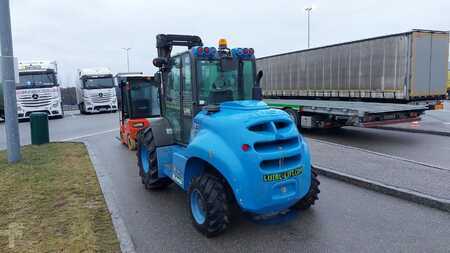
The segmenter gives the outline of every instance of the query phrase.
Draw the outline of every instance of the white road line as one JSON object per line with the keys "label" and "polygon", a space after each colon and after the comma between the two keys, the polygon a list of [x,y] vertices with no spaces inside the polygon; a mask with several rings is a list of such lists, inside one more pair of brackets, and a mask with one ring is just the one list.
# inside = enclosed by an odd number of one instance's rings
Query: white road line
{"label": "white road line", "polygon": [[418,161],[413,160],[393,155],[391,155],[387,154],[360,148],[357,147],[344,145],[332,142],[330,142],[318,139],[306,137],[308,139],[321,143],[339,147],[356,150],[384,157],[390,158],[395,160],[399,160],[428,167],[445,171],[450,171],[450,169],[436,165]]}
{"label": "white road line", "polygon": [[62,140],[58,140],[61,141],[68,141],[75,140],[83,138],[95,136],[104,134],[109,133],[116,131],[120,130],[118,129],[120,128],[117,128],[108,130],[105,131],[97,132],[85,135],[78,136],[64,139]]}

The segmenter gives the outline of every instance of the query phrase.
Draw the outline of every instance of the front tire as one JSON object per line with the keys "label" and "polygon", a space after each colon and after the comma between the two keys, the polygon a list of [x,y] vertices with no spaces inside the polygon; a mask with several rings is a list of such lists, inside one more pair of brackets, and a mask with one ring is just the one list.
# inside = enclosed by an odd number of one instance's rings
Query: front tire
{"label": "front tire", "polygon": [[153,135],[151,128],[140,130],[138,134],[137,154],[139,171],[139,175],[141,176],[141,180],[147,190],[152,190],[163,189],[169,186],[173,181],[169,178],[160,178],[158,174],[158,167],[156,147],[155,141]]}
{"label": "front tire", "polygon": [[192,222],[194,226],[199,232],[208,237],[212,237],[220,234],[227,228],[230,222],[230,202],[228,198],[227,189],[223,181],[219,178],[210,174],[205,174],[201,176],[194,178],[189,188],[188,195],[188,205]]}
{"label": "front tire", "polygon": [[79,106],[80,114],[84,115],[87,114],[85,110],[85,108],[84,103],[80,103]]}
{"label": "front tire", "polygon": [[136,148],[136,141],[131,138],[129,134],[127,137],[127,146],[130,151],[132,151],[136,150],[137,146]]}
{"label": "front tire", "polygon": [[304,210],[308,209],[313,205],[315,204],[315,201],[319,199],[317,195],[321,192],[319,188],[320,182],[318,179],[318,175],[316,169],[313,167],[311,167],[311,183],[310,188],[307,194],[294,205],[294,209],[300,210]]}

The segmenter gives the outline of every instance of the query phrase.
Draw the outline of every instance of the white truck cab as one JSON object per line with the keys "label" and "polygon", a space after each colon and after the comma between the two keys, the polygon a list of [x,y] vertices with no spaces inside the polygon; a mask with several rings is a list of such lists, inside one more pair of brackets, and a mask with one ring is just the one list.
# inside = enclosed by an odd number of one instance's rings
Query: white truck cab
{"label": "white truck cab", "polygon": [[62,103],[61,92],[57,77],[57,63],[54,61],[21,61],[19,64],[19,82],[16,87],[17,105],[18,119],[27,119],[32,112],[46,112],[51,117],[63,118],[64,114]]}
{"label": "white truck cab", "polygon": [[116,93],[113,77],[113,73],[106,67],[98,67],[96,68],[89,68],[79,69],[78,73],[79,77],[79,82],[77,88],[77,99],[81,114],[101,112],[116,112],[118,109]]}

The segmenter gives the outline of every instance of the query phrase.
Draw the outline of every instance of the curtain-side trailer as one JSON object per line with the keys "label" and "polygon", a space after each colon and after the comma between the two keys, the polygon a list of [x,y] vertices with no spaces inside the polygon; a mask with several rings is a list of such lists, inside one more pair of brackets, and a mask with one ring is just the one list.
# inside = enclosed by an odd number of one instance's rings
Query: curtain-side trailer
{"label": "curtain-side trailer", "polygon": [[[426,109],[440,109],[446,94],[447,68],[447,60],[449,49],[449,32],[422,30],[413,31],[304,50],[264,57],[257,59],[257,68],[265,73],[261,81],[264,96],[272,106],[294,110],[299,123],[304,127],[338,127],[347,125],[371,127],[386,124],[417,120],[419,115]],[[355,112],[350,116],[351,111]]]}

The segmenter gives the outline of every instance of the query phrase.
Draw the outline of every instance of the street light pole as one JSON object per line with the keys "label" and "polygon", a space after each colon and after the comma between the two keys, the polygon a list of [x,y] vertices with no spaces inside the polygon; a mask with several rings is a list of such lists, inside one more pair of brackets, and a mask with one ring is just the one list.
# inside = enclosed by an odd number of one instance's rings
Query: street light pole
{"label": "street light pole", "polygon": [[5,122],[6,136],[7,148],[8,162],[13,163],[17,162],[21,159],[20,150],[20,141],[18,123],[17,112],[16,89],[16,78],[14,69],[15,63],[13,53],[11,27],[10,11],[9,4],[9,0],[0,0],[0,29],[1,65],[0,74],[4,92],[4,100]]}
{"label": "street light pole", "polygon": [[130,72],[129,59],[129,50],[131,50],[131,48],[121,48],[126,51],[127,61],[127,66],[128,72]]}
{"label": "street light pole", "polygon": [[306,13],[307,11],[308,25],[308,48],[310,48],[310,12],[312,11],[312,7],[309,7],[305,8]]}

